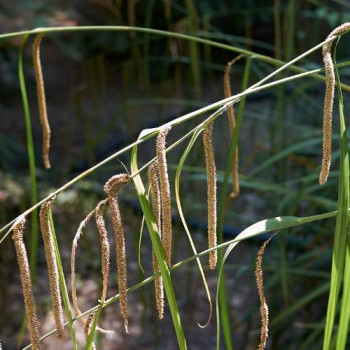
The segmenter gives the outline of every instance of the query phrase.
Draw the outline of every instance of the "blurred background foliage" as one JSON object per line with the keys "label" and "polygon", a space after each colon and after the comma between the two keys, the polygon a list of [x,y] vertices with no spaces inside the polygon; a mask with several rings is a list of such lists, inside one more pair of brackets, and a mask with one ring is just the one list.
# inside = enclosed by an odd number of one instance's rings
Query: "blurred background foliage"
{"label": "blurred background foliage", "polygon": [[[30,42],[25,51],[25,72],[31,108],[39,199],[73,177],[134,140],[142,129],[157,126],[185,113],[223,98],[223,76],[227,62],[236,56],[233,52],[171,38],[132,32],[89,32],[45,35],[41,52],[49,115],[52,131],[52,170],[44,170],[41,163],[41,133],[36,103],[36,93]],[[193,0],[129,0],[23,1],[0,1],[0,28],[3,33],[38,27],[88,25],[127,25],[168,30],[218,41],[284,61],[288,61],[322,41],[333,28],[350,19],[350,2],[346,0],[237,0],[233,1]],[[231,239],[245,227],[261,219],[281,215],[312,215],[336,209],[339,150],[338,121],[335,117],[333,166],[328,183],[322,187],[317,184],[321,154],[321,130],[324,84],[310,77],[255,94],[247,98],[240,140],[240,169],[241,197],[227,201],[223,239]],[[271,314],[270,349],[321,349],[334,228],[334,220],[330,219],[280,233],[266,253],[266,292]],[[17,67],[20,38],[0,40],[0,114],[0,220],[4,225],[30,205],[30,189],[24,117],[19,87]],[[253,274],[255,259],[261,239],[242,244],[226,268],[229,306],[235,349],[255,349],[259,337],[258,299]],[[59,196],[55,211],[58,234],[66,251],[67,272],[71,240],[80,221],[103,195],[102,186],[107,177],[124,169],[122,163],[129,164],[129,154],[111,163]],[[116,349],[111,344],[140,349],[176,349],[175,336],[166,327],[171,323],[169,316],[163,323],[155,320],[151,287],[135,295],[135,322],[134,336],[101,340],[101,349]],[[19,279],[10,239],[0,246],[1,300],[0,328],[4,339],[15,348],[22,319]],[[202,148],[198,142],[187,162],[182,180],[183,205],[198,246],[205,250],[205,174]],[[207,309],[199,282],[197,291],[179,284],[181,305],[186,323],[190,350],[215,344],[215,321],[204,331],[196,328],[196,321]],[[142,216],[132,189],[122,194],[126,219],[130,234],[129,248],[134,260],[130,282],[138,280],[137,245]],[[222,116],[215,124],[214,135],[220,189],[230,138],[226,116]],[[81,279],[99,283],[90,271],[99,272],[99,257],[92,229],[83,245]],[[39,247],[37,290],[43,316],[48,309],[42,248]],[[276,68],[263,60],[253,58],[249,84],[258,81]],[[233,66],[231,75],[232,93],[240,92],[245,62],[243,58]],[[176,255],[178,260],[190,253],[174,209],[174,221],[177,226]],[[317,51],[302,61],[299,65],[308,70],[322,67],[321,52]],[[347,62],[350,52],[347,34],[338,47],[338,62]],[[141,163],[154,156],[154,142],[147,142],[139,149]],[[169,138],[169,144],[199,121],[191,121],[174,129]],[[168,155],[172,180],[183,146]],[[192,266],[184,273],[186,282],[199,277],[196,268]],[[342,82],[349,83],[350,67],[340,69]],[[108,328],[114,315],[106,313],[105,320]],[[142,263],[149,268],[151,263],[149,253]],[[144,252],[151,246],[145,237]],[[215,274],[209,273],[210,281],[215,282]],[[349,99],[344,92],[345,110]],[[203,300],[194,301],[200,292]],[[175,272],[175,279],[181,277],[181,272]],[[171,334],[165,341],[160,335]]]}

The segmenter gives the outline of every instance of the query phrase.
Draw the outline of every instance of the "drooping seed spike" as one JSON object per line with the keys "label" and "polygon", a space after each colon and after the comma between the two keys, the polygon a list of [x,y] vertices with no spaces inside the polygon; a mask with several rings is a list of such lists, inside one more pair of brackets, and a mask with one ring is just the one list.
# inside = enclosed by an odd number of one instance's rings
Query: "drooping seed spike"
{"label": "drooping seed spike", "polygon": [[[76,268],[76,253],[79,241],[83,233],[83,231],[93,216],[96,215],[97,210],[101,210],[101,213],[103,213],[103,209],[108,201],[108,199],[103,199],[105,200],[100,201],[94,210],[91,211],[80,224],[78,229],[73,240],[72,247],[70,265],[71,263],[71,285],[72,297],[73,305],[76,317],[81,316],[81,311],[79,308],[77,296],[76,279],[75,266]],[[106,251],[101,244],[102,256],[102,270],[106,272],[103,276],[103,290],[102,292],[101,303],[107,291],[108,277],[109,272],[107,273],[105,266],[107,266],[107,261],[110,261],[105,258],[110,255],[106,253],[105,255]],[[111,331],[107,331],[97,326],[96,330],[101,333],[111,333]],[[83,324],[85,330],[87,319],[83,317],[78,318]],[[99,229],[102,227],[97,222],[98,228]],[[109,270],[109,263],[108,268]]]}
{"label": "drooping seed spike", "polygon": [[[77,317],[81,315],[81,312],[78,305],[77,295],[76,282],[76,275],[75,271],[76,261],[76,252],[78,245],[78,243],[83,233],[84,228],[85,228],[95,213],[95,209],[90,212],[80,224],[78,229],[73,240],[71,254],[71,262],[70,260],[71,268],[71,286],[72,300],[74,309],[76,316]],[[81,319],[83,324],[85,324],[85,319],[83,318],[79,318]],[[105,202],[107,201],[106,199]]]}
{"label": "drooping seed spike", "polygon": [[260,302],[261,325],[261,329],[260,342],[258,350],[263,350],[265,349],[268,336],[268,332],[269,314],[268,307],[264,293],[263,271],[262,266],[264,253],[267,245],[274,236],[273,234],[269,239],[264,242],[259,251],[257,256],[255,273],[257,286]]}
{"label": "drooping seed spike", "polygon": [[[207,215],[208,225],[208,245],[209,249],[215,247],[217,244],[217,199],[216,174],[216,170],[215,157],[212,140],[213,123],[209,123],[206,127],[203,132],[203,142],[204,146],[205,158],[207,177],[207,201],[208,211]],[[209,253],[209,265],[210,269],[215,269],[217,262],[217,252],[218,251],[214,250]]]}
{"label": "drooping seed spike", "polygon": [[107,294],[109,274],[110,269],[109,264],[110,266],[110,248],[107,231],[104,218],[103,216],[105,208],[106,202],[102,201],[97,205],[95,214],[96,222],[97,227],[99,232],[101,245],[101,263],[102,269],[103,285],[101,299],[101,305],[105,302]]}
{"label": "drooping seed spike", "polygon": [[171,128],[170,126],[165,126],[159,133],[157,137],[157,143],[156,147],[157,159],[159,181],[160,185],[161,205],[161,229],[163,246],[166,259],[168,266],[171,267],[172,249],[172,224],[171,201],[170,186],[169,182],[168,169],[165,149],[166,147],[166,138]]}
{"label": "drooping seed spike", "polygon": [[[233,190],[231,194],[230,193],[230,198],[234,198],[238,197],[240,192],[238,172],[238,167],[239,157],[238,146],[236,146],[235,151],[232,167],[232,178]],[[225,70],[224,79],[224,88],[225,98],[229,98],[232,94],[230,80],[230,75],[232,66],[240,59],[245,55],[239,55],[232,60],[228,62]],[[233,135],[236,127],[236,122],[234,113],[234,109],[233,105],[230,105],[227,110],[231,139]]]}
{"label": "drooping seed spike", "polygon": [[49,155],[50,147],[51,131],[48,118],[47,111],[45,91],[42,68],[40,56],[40,45],[43,38],[45,34],[38,34],[35,39],[33,45],[33,59],[35,75],[37,90],[37,94],[39,114],[42,131],[43,142],[42,151],[44,167],[47,169],[51,168],[50,160]]}
{"label": "drooping seed spike", "polygon": [[[153,214],[156,220],[156,223],[160,237],[161,237],[160,224],[161,226],[161,198],[160,194],[159,181],[157,167],[157,163],[152,163],[149,167],[148,174],[149,182],[152,201],[152,208]],[[161,275],[154,280],[155,294],[156,302],[159,319],[162,319],[164,315],[164,288],[162,279]],[[153,249],[152,256],[153,270],[155,274],[160,272],[159,265]]]}
{"label": "drooping seed spike", "polygon": [[128,333],[128,311],[127,288],[127,270],[126,259],[125,238],[123,225],[118,200],[118,191],[131,180],[130,176],[126,174],[119,174],[110,178],[106,183],[103,190],[107,193],[112,219],[116,241],[118,284],[120,299],[120,307],[126,332]]}
{"label": "drooping seed spike", "polygon": [[[227,63],[224,76],[224,90],[225,98],[231,97],[232,93],[231,89],[230,76],[232,66],[239,60],[243,57],[245,56],[243,55],[239,55]],[[229,124],[231,136],[233,134],[236,124],[234,113],[234,110],[232,105],[230,105],[227,110]]]}
{"label": "drooping seed spike", "polygon": [[38,324],[36,308],[33,291],[30,275],[30,270],[27,253],[24,242],[23,238],[23,234],[26,220],[22,217],[15,225],[13,231],[13,239],[16,251],[17,259],[20,271],[20,277],[21,281],[24,300],[26,317],[27,319],[27,325],[33,350],[40,350],[40,337],[38,328]]}
{"label": "drooping seed spike", "polygon": [[40,210],[40,223],[46,258],[48,270],[49,281],[51,298],[54,318],[57,331],[56,335],[59,340],[63,339],[64,329],[64,315],[63,310],[60,290],[58,268],[57,268],[55,248],[49,218],[49,214],[52,206],[56,199],[56,196],[55,196],[43,203]]}
{"label": "drooping seed spike", "polygon": [[[319,180],[319,183],[322,185],[327,182],[328,177],[330,168],[331,160],[332,134],[332,119],[333,107],[335,84],[335,79],[334,66],[331,53],[332,45],[333,41],[330,41],[323,45],[322,52],[324,65],[325,69],[326,83],[323,116],[323,153],[321,169]],[[350,30],[350,23],[348,22],[336,28],[328,35],[327,39],[338,35]]]}

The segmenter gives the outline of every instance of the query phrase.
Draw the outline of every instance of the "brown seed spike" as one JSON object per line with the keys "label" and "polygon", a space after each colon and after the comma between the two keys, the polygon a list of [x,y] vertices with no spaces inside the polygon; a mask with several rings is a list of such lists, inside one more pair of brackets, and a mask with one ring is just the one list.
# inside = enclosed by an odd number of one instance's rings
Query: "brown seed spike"
{"label": "brown seed spike", "polygon": [[[78,242],[82,236],[83,230],[87,225],[93,216],[95,212],[95,208],[94,210],[90,212],[80,224],[78,229],[73,240],[72,246],[71,257],[71,283],[72,297],[73,305],[75,312],[77,318],[81,313],[78,304],[76,286],[75,261],[76,263],[76,252],[78,244]],[[83,324],[85,324],[85,319],[81,318]]]}
{"label": "brown seed spike", "polygon": [[50,289],[53,311],[54,318],[57,331],[56,335],[57,339],[61,340],[63,336],[64,332],[64,317],[61,298],[59,282],[59,277],[58,270],[56,262],[56,257],[53,238],[50,224],[49,219],[49,215],[51,208],[53,204],[57,197],[55,196],[45,202],[41,207],[40,212],[40,223],[46,258],[48,268],[48,272]]}
{"label": "brown seed spike", "polygon": [[257,256],[255,273],[257,286],[261,305],[260,307],[261,321],[261,331],[260,342],[258,350],[263,350],[265,349],[268,336],[268,324],[269,320],[268,311],[268,306],[266,302],[266,299],[264,295],[263,282],[263,273],[262,266],[263,258],[266,247],[274,235],[272,235],[261,247],[259,251]]}
{"label": "brown seed spike", "polygon": [[18,263],[20,270],[20,275],[23,293],[24,298],[25,310],[27,321],[28,329],[33,350],[40,350],[40,338],[38,329],[38,325],[35,302],[34,297],[33,290],[31,282],[29,264],[26,249],[24,244],[23,235],[26,220],[23,218],[15,224],[13,237]]}
{"label": "brown seed spike", "polygon": [[120,299],[120,306],[126,332],[128,332],[128,312],[127,289],[127,273],[126,258],[125,241],[124,232],[118,200],[118,191],[132,179],[126,174],[119,174],[110,178],[106,183],[103,190],[107,193],[112,219],[116,241],[117,265],[118,279],[118,283]]}
{"label": "brown seed spike", "polygon": [[[212,137],[213,123],[209,123],[206,127],[203,132],[203,140],[204,146],[206,167],[207,177],[207,193],[208,219],[208,244],[209,248],[214,248],[217,244],[217,199],[216,190],[217,192],[216,183],[216,173],[215,156],[212,141]],[[215,269],[217,262],[217,251],[216,250],[209,252],[209,266],[211,269]]]}
{"label": "brown seed spike", "polygon": [[156,148],[158,169],[158,173],[160,185],[161,205],[161,219],[162,223],[161,225],[162,239],[164,251],[168,267],[171,267],[172,247],[172,222],[171,203],[170,186],[169,182],[168,171],[165,148],[166,144],[166,138],[171,128],[170,126],[165,126],[159,133],[157,137],[157,144]]}
{"label": "brown seed spike", "polygon": [[[76,263],[76,253],[79,241],[83,233],[84,228],[85,228],[95,213],[98,217],[97,210],[102,215],[104,208],[109,199],[105,199],[100,201],[95,209],[90,212],[80,224],[73,241],[71,255],[71,285],[73,306],[75,311],[76,317],[80,316],[81,312],[79,308],[77,296],[76,279],[75,269]],[[105,245],[106,244],[105,239],[102,244],[101,242],[102,260],[103,288],[101,300],[101,304],[105,301],[106,297],[107,288],[109,272],[109,244],[107,238],[108,250],[106,250]],[[81,317],[78,319],[82,322],[85,330],[86,326],[87,318]],[[96,221],[99,231],[102,229],[100,218]],[[102,333],[109,332],[102,329],[97,326],[96,330]],[[102,217],[103,223],[104,225],[103,215]]]}
{"label": "brown seed spike", "polygon": [[[229,197],[234,198],[239,197],[240,190],[239,186],[238,169],[238,159],[239,155],[238,151],[238,147],[236,145],[235,152],[232,167],[232,176],[233,190]],[[228,62],[226,68],[224,76],[224,88],[225,98],[229,98],[232,94],[230,80],[230,76],[232,65],[236,63],[240,59],[245,55],[239,55],[232,60]],[[235,130],[236,124],[234,112],[234,109],[232,105],[230,105],[227,110],[228,116],[231,138]]]}
{"label": "brown seed spike", "polygon": [[[152,209],[154,217],[155,217],[158,231],[161,238],[160,224],[161,226],[161,201],[159,184],[159,180],[157,170],[157,164],[153,163],[149,166],[148,175],[149,181],[152,200]],[[162,279],[161,275],[154,280],[156,302],[158,313],[159,319],[162,319],[164,315],[164,288]],[[154,251],[152,251],[152,256],[153,268],[154,274],[159,273],[160,269]]]}
{"label": "brown seed spike", "polygon": [[106,203],[107,202],[103,201],[98,204],[95,211],[96,223],[100,235],[101,249],[101,259],[103,282],[103,286],[101,298],[101,305],[105,302],[107,294],[108,282],[109,277],[110,251],[110,247],[108,239],[108,234],[106,229],[105,222],[103,215]]}
{"label": "brown seed spike", "polygon": [[[95,315],[95,312],[91,312],[87,317],[84,324],[84,333],[86,340],[89,336],[91,326],[91,322],[92,322]],[[94,350],[97,348],[93,342],[92,345],[91,349]]]}
{"label": "brown seed spike", "polygon": [[[331,162],[332,132],[332,118],[333,106],[335,83],[335,79],[334,66],[332,58],[331,51],[333,40],[323,45],[322,51],[324,66],[325,66],[326,84],[323,118],[323,154],[321,170],[319,179],[319,183],[322,185],[327,182]],[[328,35],[327,39],[343,33],[350,30],[350,23],[348,22],[340,26],[335,29]]]}
{"label": "brown seed spike", "polygon": [[37,91],[38,104],[40,121],[42,129],[43,145],[42,147],[43,151],[43,159],[44,167],[47,169],[51,168],[49,156],[50,146],[51,132],[48,118],[47,113],[47,108],[46,103],[44,82],[40,56],[40,45],[44,34],[38,34],[35,39],[33,45],[33,59]]}

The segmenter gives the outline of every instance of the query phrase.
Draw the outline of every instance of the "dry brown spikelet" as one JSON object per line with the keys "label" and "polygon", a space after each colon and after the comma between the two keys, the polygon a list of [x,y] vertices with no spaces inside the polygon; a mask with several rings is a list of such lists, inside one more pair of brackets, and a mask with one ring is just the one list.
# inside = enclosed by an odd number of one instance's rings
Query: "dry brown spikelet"
{"label": "dry brown spikelet", "polygon": [[106,183],[103,190],[107,193],[112,219],[116,241],[117,266],[118,280],[118,284],[120,299],[120,307],[126,332],[128,332],[128,312],[127,289],[127,274],[126,257],[125,242],[124,231],[121,216],[118,200],[118,191],[131,180],[130,176],[126,174],[119,174],[110,178]]}
{"label": "dry brown spikelet", "polygon": [[[323,155],[320,175],[319,179],[319,183],[322,185],[327,182],[328,177],[330,168],[331,160],[332,134],[332,118],[333,106],[335,83],[335,79],[334,66],[332,58],[331,51],[333,40],[323,45],[322,51],[324,66],[325,66],[326,84],[324,105],[323,120]],[[343,33],[350,30],[350,23],[348,22],[340,26],[335,29],[328,35],[327,39]]]}
{"label": "dry brown spikelet", "polygon": [[[160,194],[159,181],[156,163],[152,163],[149,167],[148,174],[149,181],[152,201],[152,208],[153,214],[155,218],[158,230],[160,236],[161,238],[161,232],[160,228],[161,222],[161,201]],[[164,288],[162,279],[161,275],[154,280],[155,293],[157,309],[159,318],[162,319],[164,315]],[[158,263],[154,251],[152,251],[152,256],[153,270],[155,274],[160,272]]]}
{"label": "dry brown spikelet", "polygon": [[[81,313],[78,304],[76,286],[75,261],[76,263],[76,252],[78,244],[78,242],[82,236],[83,230],[87,225],[93,216],[95,212],[95,209],[90,212],[80,224],[78,229],[73,240],[72,246],[71,257],[71,289],[73,306],[75,311],[76,317],[78,317]],[[85,321],[84,318],[81,318],[81,320],[85,325]]]}
{"label": "dry brown spikelet", "polygon": [[161,129],[157,137],[157,144],[156,146],[157,160],[159,181],[160,185],[161,207],[161,225],[162,239],[164,251],[168,267],[171,267],[172,249],[172,224],[171,201],[170,187],[169,180],[168,171],[165,148],[166,148],[166,138],[171,128],[170,126],[166,126],[162,129]]}
{"label": "dry brown spikelet", "polygon": [[[212,137],[213,123],[209,123],[206,127],[203,132],[203,142],[204,146],[206,167],[207,177],[207,200],[208,212],[207,216],[208,224],[208,247],[211,248],[215,247],[217,244],[217,199],[216,190],[217,192],[216,183],[216,173],[215,156],[213,148]],[[216,250],[209,252],[209,266],[211,269],[215,269],[217,262],[217,251]]]}
{"label": "dry brown spikelet", "polygon": [[[80,224],[72,243],[71,259],[70,263],[71,267],[71,284],[72,298],[74,310],[77,317],[81,315],[81,311],[78,304],[76,284],[76,275],[75,271],[76,263],[76,253],[79,241],[83,233],[84,228],[85,228],[95,213],[98,217],[97,210],[102,214],[108,199],[103,199],[105,200],[100,201],[94,210],[91,211]],[[106,297],[108,281],[109,271],[109,245],[107,251],[104,245],[108,244],[108,237],[106,243],[105,238],[101,244],[102,258],[103,291],[102,291],[101,304],[105,301]],[[96,222],[99,232],[102,230],[101,219],[99,218]],[[78,319],[83,323],[85,329],[86,325],[87,319],[83,317]],[[109,331],[104,330],[97,326],[96,330],[102,333],[109,333]],[[104,223],[103,217],[102,215],[103,225]],[[108,269],[105,268],[108,266]]]}
{"label": "dry brown spikelet", "polygon": [[[88,337],[90,332],[91,324],[91,323],[95,315],[95,312],[91,312],[87,317],[85,321],[84,328],[84,333],[86,340]],[[95,350],[96,348],[95,344],[93,342],[92,344],[92,350]]]}
{"label": "dry brown spikelet", "polygon": [[49,215],[51,208],[53,204],[57,197],[55,196],[43,203],[40,210],[40,223],[46,258],[48,270],[49,281],[53,312],[56,327],[57,331],[56,335],[58,340],[62,339],[64,332],[64,315],[63,310],[60,290],[58,268],[57,268],[55,251],[53,238],[50,224],[49,219]]}
{"label": "dry brown spikelet", "polygon": [[107,294],[108,282],[109,277],[110,251],[110,247],[108,239],[108,234],[106,229],[105,222],[103,215],[106,203],[105,201],[101,201],[97,206],[95,211],[96,223],[99,232],[101,245],[101,267],[103,279],[103,285],[101,298],[100,300],[102,305],[105,302]]}
{"label": "dry brown spikelet", "polygon": [[274,236],[273,234],[269,239],[264,242],[259,251],[257,256],[255,274],[259,297],[261,306],[260,305],[261,323],[261,329],[260,342],[258,350],[263,350],[265,349],[268,336],[268,321],[269,323],[268,307],[264,293],[263,271],[262,268],[263,258],[266,247],[270,241]]}
{"label": "dry brown spikelet", "polygon": [[33,59],[37,91],[38,104],[40,121],[42,129],[42,133],[43,141],[42,151],[44,167],[47,169],[51,168],[49,156],[50,146],[51,132],[48,118],[47,113],[47,108],[46,103],[44,82],[40,57],[40,45],[44,34],[38,34],[35,39],[33,45]]}
{"label": "dry brown spikelet", "polygon": [[[232,167],[232,176],[233,190],[229,197],[234,198],[239,197],[240,190],[239,186],[238,169],[238,163],[239,159],[238,146],[236,146],[235,151]],[[230,80],[231,67],[235,63],[245,55],[239,55],[227,63],[224,76],[224,90],[225,98],[229,98],[232,94]],[[234,112],[234,108],[231,104],[227,109],[230,131],[231,138],[236,127],[236,122]]]}
{"label": "dry brown spikelet", "polygon": [[40,349],[40,339],[38,327],[38,323],[35,303],[32,285],[30,275],[30,270],[27,253],[24,242],[23,237],[23,233],[25,226],[26,218],[21,218],[23,219],[18,220],[14,227],[13,232],[13,239],[16,251],[17,259],[20,271],[20,275],[24,299],[26,317],[27,319],[28,329],[32,345],[33,350],[37,350]]}

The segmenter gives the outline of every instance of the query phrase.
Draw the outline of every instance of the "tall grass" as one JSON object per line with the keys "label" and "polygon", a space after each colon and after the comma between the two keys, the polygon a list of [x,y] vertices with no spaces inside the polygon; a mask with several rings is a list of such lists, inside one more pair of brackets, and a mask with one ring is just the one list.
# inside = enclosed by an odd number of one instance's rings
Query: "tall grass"
{"label": "tall grass", "polygon": [[[125,326],[127,330],[127,295],[160,277],[164,285],[166,302],[169,307],[178,345],[181,350],[187,349],[187,341],[175,291],[172,271],[196,259],[203,281],[210,308],[208,323],[211,317],[212,304],[209,289],[204,270],[199,258],[209,254],[211,268],[215,267],[214,259],[218,253],[218,279],[216,297],[217,341],[217,349],[220,349],[220,335],[222,330],[227,349],[235,349],[232,339],[232,329],[225,289],[225,262],[239,242],[269,232],[282,230],[293,227],[301,227],[307,223],[319,221],[328,218],[336,217],[335,237],[330,281],[323,284],[276,317],[272,318],[271,324],[277,323],[330,288],[323,349],[330,350],[335,341],[337,350],[345,349],[348,331],[350,299],[349,295],[350,287],[349,266],[350,262],[348,234],[349,188],[349,172],[348,145],[344,114],[342,91],[350,91],[350,86],[340,82],[337,70],[336,77],[340,117],[340,137],[341,142],[340,165],[337,210],[318,215],[300,217],[294,216],[280,216],[259,221],[245,229],[234,239],[227,242],[223,241],[223,228],[226,214],[225,206],[228,195],[228,188],[232,166],[238,145],[247,96],[276,86],[282,88],[289,82],[308,77],[329,83],[329,79],[320,74],[324,70],[318,69],[307,71],[294,64],[322,47],[332,47],[331,43],[338,39],[348,31],[348,26],[335,32],[325,40],[304,53],[286,63],[280,60],[280,47],[278,43],[276,59],[232,46],[189,35],[146,28],[109,26],[95,27],[73,27],[43,28],[0,35],[0,39],[15,37],[24,37],[20,52],[19,75],[27,129],[28,151],[32,184],[32,206],[0,229],[3,234],[0,242],[4,241],[12,231],[18,230],[18,220],[31,214],[34,229],[37,208],[50,202],[58,195],[115,158],[131,150],[130,175],[123,174],[123,185],[133,186],[141,206],[144,218],[151,240],[157,266],[156,273],[137,284],[128,288],[126,282],[126,252],[123,228],[117,195],[120,184],[114,182],[119,175],[112,177],[105,187],[115,231],[118,275],[118,294],[107,300],[103,297],[101,303],[73,318],[66,283],[66,279],[60,255],[60,247],[56,236],[50,206],[44,217],[45,234],[50,238],[51,246],[49,267],[54,266],[59,274],[55,277],[58,281],[68,322],[63,325],[69,325],[73,348],[77,349],[74,322],[89,315],[91,323],[87,323],[87,350],[92,348],[98,321],[101,311],[119,299]],[[197,62],[197,45],[202,44],[246,55],[246,61],[241,92],[176,118],[165,124],[153,129],[143,130],[138,139],[82,173],[40,201],[36,197],[34,146],[31,130],[30,116],[23,65],[23,49],[29,35],[68,32],[74,33],[82,31],[127,31],[131,33],[141,32],[147,35],[161,35],[166,37],[188,40],[191,47],[192,63]],[[203,132],[208,146],[208,126],[212,127],[213,122],[236,103],[239,104],[235,127],[230,147],[226,156],[226,165],[222,181],[217,218],[218,243],[211,235],[209,249],[198,253],[187,225],[181,203],[180,186],[180,176],[186,160],[199,135]],[[175,196],[182,223],[188,236],[193,252],[192,256],[174,264],[171,263],[172,246],[171,241],[171,204],[166,156],[169,151],[191,138],[177,166],[175,182]],[[161,220],[155,217],[142,178],[142,173],[157,160],[160,183],[161,211]],[[166,148],[165,138],[169,130],[201,116],[211,111],[208,117]],[[143,166],[139,168],[137,156],[139,146],[153,138],[157,138],[157,157],[151,159]],[[280,67],[249,87],[250,74],[254,61],[260,61]],[[212,194],[216,179],[213,162],[214,150],[210,144],[207,150],[208,189],[208,194]],[[41,340],[55,333],[62,337],[62,323],[60,319],[60,326],[41,337]],[[31,239],[34,263],[37,247],[37,237],[34,230]],[[210,219],[217,216],[213,198],[209,198]],[[192,26],[195,19],[195,10],[192,2],[188,0],[187,5],[192,14],[189,20]],[[267,83],[274,77],[279,77],[284,71],[291,71],[297,74]],[[196,85],[200,86],[198,67],[193,63],[192,68]],[[283,157],[280,153],[259,168],[268,167],[273,161],[277,161]],[[340,311],[336,337],[334,334],[335,323],[338,307]],[[133,2],[130,0],[130,22],[134,23],[133,12]],[[263,348],[266,342],[266,330],[262,338]],[[280,41],[280,27],[275,37]],[[350,64],[347,62],[334,67],[342,67]],[[275,1],[276,9],[280,6],[279,1]],[[214,224],[208,229],[216,231]],[[290,13],[290,21],[293,21],[293,13]],[[276,27],[280,25],[276,16]],[[254,175],[262,169],[255,169]],[[326,135],[331,141],[332,135]],[[260,260],[260,277],[262,272]],[[340,302],[341,289],[343,297]],[[264,300],[262,293],[259,297]],[[262,326],[266,328],[266,321]],[[32,273],[36,272],[33,266]]]}

